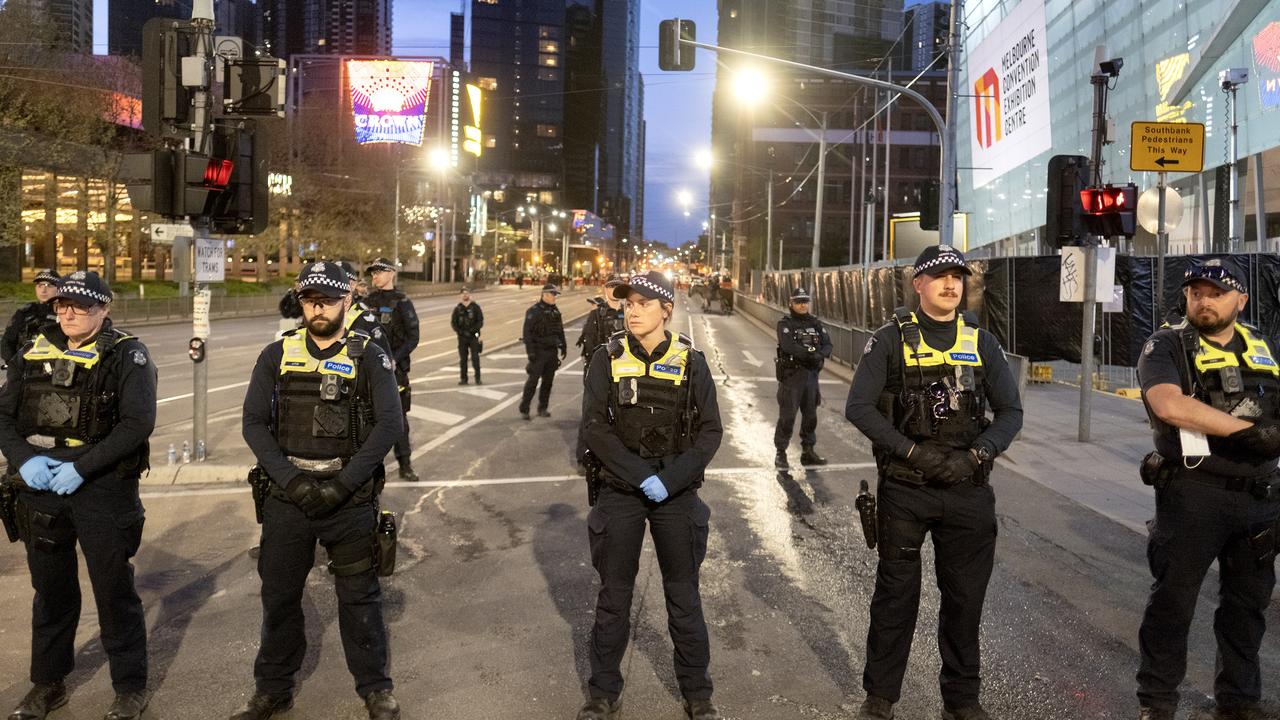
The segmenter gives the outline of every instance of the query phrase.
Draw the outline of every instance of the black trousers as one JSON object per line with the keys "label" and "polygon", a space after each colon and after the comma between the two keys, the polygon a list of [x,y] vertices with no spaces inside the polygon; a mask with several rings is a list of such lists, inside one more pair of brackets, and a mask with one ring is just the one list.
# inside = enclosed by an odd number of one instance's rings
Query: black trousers
{"label": "black trousers", "polygon": [[1186,479],[1175,479],[1156,494],[1156,516],[1149,526],[1148,560],[1154,580],[1139,633],[1141,661],[1137,676],[1139,701],[1145,706],[1172,709],[1178,704],[1178,687],[1186,672],[1188,634],[1202,582],[1213,560],[1219,561],[1219,603],[1213,623],[1217,644],[1217,668],[1214,697],[1219,706],[1227,707],[1257,702],[1261,696],[1259,650],[1266,627],[1265,614],[1276,580],[1273,559],[1260,560],[1248,539],[1273,526],[1280,513],[1280,502],[1258,500],[1248,493],[1231,491]]}
{"label": "black trousers", "polygon": [[706,554],[710,508],[690,489],[657,505],[642,496],[619,492],[605,485],[588,517],[591,558],[601,582],[591,639],[589,692],[592,697],[619,698],[623,688],[621,665],[630,632],[630,613],[646,523],[649,527],[661,571],[676,678],[683,696],[690,699],[711,698],[709,637],[703,615],[699,587],[699,568]]}
{"label": "black trousers", "polygon": [[560,363],[557,349],[544,349],[540,348],[532,351],[528,356],[529,360],[526,369],[528,376],[523,389],[519,410],[525,413],[529,412],[534,393],[538,390],[538,410],[542,411],[548,408],[556,371]]}
{"label": "black trousers", "polygon": [[480,381],[480,340],[472,334],[460,335],[458,337],[458,347],[460,367],[460,379],[464,381],[468,379],[467,365],[469,356],[476,380]]}
{"label": "black trousers", "polygon": [[863,683],[865,691],[895,703],[899,700],[918,615],[921,583],[921,550],[926,532],[932,536],[937,582],[941,596],[938,637],[942,666],[940,674],[941,694],[946,707],[954,710],[978,703],[980,686],[979,632],[984,599],[992,570],[997,529],[993,491],[989,485],[976,486],[967,482],[945,488],[910,485],[882,477],[879,484],[879,560],[871,611]]}
{"label": "black trousers", "polygon": [[404,413],[402,435],[396,442],[394,448],[394,455],[401,466],[409,466],[412,449],[409,437],[409,424],[408,413],[411,407],[411,386],[407,368],[401,369],[398,365],[395,372],[402,408]]}
{"label": "black trousers", "polygon": [[812,446],[816,444],[817,408],[820,402],[818,371],[804,368],[787,369],[778,386],[777,397],[779,408],[779,415],[775,430],[775,448],[780,451],[785,451],[789,445],[794,428],[797,411],[801,413],[800,437],[802,446]]}
{"label": "black trousers", "polygon": [[96,605],[102,645],[108,657],[113,688],[119,693],[145,690],[148,668],[144,609],[135,587],[131,559],[139,549],[144,523],[144,511],[138,495],[138,479],[102,478],[87,482],[75,493],[66,497],[47,492],[23,492],[18,510],[26,515],[23,534],[34,595],[33,605],[30,678],[33,683],[52,683],[63,679],[73,670],[76,632],[81,610],[81,590],[78,578],[77,542],[83,554]]}
{"label": "black trousers", "polygon": [[[262,584],[263,619],[260,648],[254,668],[257,691],[274,696],[292,696],[295,676],[306,654],[306,639],[302,600],[308,575],[312,572],[317,541],[331,553],[335,546],[368,539],[372,553],[372,540],[378,517],[376,502],[341,509],[323,520],[310,520],[294,504],[271,496],[265,502],[258,569]],[[387,631],[383,621],[381,587],[373,568],[350,576],[333,576],[338,603],[339,628],[347,664],[359,695],[391,688]]]}

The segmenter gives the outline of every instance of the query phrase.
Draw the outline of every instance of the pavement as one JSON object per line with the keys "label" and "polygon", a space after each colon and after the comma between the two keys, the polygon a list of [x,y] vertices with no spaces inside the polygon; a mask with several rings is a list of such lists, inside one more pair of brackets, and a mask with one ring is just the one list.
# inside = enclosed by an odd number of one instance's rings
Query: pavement
{"label": "pavement", "polygon": [[[415,395],[435,417],[414,424],[419,484],[390,483],[381,503],[401,520],[400,565],[383,586],[397,691],[407,719],[572,718],[583,698],[592,607],[598,587],[587,549],[585,489],[571,462],[581,405],[581,361],[573,356],[558,372],[550,417],[522,421],[513,406],[524,374],[519,350],[491,350],[485,359],[485,386],[458,386],[452,345],[434,345],[414,361]],[[726,435],[700,493],[712,510],[710,541],[701,577],[718,705],[730,719],[819,720],[856,717],[876,556],[864,546],[853,505],[859,480],[875,477],[867,442],[842,418],[847,379],[834,367],[820,379],[819,447],[832,463],[823,468],[772,469],[775,410],[771,336],[742,316],[703,315],[680,297],[671,328],[689,333],[713,367]],[[1074,387],[1031,386],[1024,434],[994,471],[1000,538],[984,616],[984,702],[996,718],[1105,720],[1136,717],[1137,630],[1150,582],[1140,524],[1146,499],[1133,476],[1147,436],[1140,403],[1095,396],[1094,445],[1074,443]],[[239,482],[146,487],[147,525],[135,565],[150,629],[152,703],[146,717],[179,720],[227,717],[250,693],[260,618],[259,580],[250,550],[259,540],[247,491]],[[680,713],[656,557],[646,544],[637,579],[622,720],[676,720]],[[332,583],[319,552],[304,601],[309,630],[295,708],[280,720],[348,720],[365,716],[343,662]],[[0,546],[0,605],[14,609],[0,619],[0,708],[25,693],[31,594],[19,545]],[[938,718],[937,590],[927,578],[898,718]],[[79,634],[71,703],[51,720],[100,717],[112,697],[92,604],[86,603]],[[1204,717],[1212,702],[1214,643],[1210,617],[1217,589],[1209,578],[1189,641],[1190,659],[1179,720]],[[511,323],[532,299],[528,294],[480,296],[493,330]],[[1279,710],[1280,640],[1268,635],[1261,650],[1266,701]],[[223,334],[241,377],[260,346],[247,328],[240,347]],[[234,449],[218,444],[217,462]],[[925,545],[926,576],[933,550]]]}

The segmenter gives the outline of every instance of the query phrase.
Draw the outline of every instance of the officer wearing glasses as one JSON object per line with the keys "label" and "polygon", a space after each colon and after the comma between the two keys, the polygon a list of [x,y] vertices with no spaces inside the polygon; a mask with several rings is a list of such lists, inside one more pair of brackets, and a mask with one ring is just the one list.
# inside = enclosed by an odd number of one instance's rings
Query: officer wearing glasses
{"label": "officer wearing glasses", "polygon": [[921,549],[926,533],[932,534],[941,604],[939,619],[943,720],[988,720],[980,702],[979,632],[984,597],[993,566],[996,535],[994,496],[988,480],[994,458],[1011,444],[1023,421],[1017,386],[998,340],[959,310],[969,270],[961,253],[947,245],[927,247],[915,261],[912,285],[920,300],[917,313],[902,308],[869,339],[855,373],[846,406],[846,416],[872,443],[879,475],[879,560],[872,604],[863,682],[867,695],[858,717],[876,720],[892,719],[907,666],[921,594]]}
{"label": "officer wearing glasses", "polygon": [[1215,560],[1219,561],[1219,603],[1213,620],[1217,641],[1214,717],[1223,720],[1261,720],[1267,716],[1259,706],[1261,687],[1259,652],[1266,625],[1265,613],[1275,585],[1276,525],[1280,515],[1280,479],[1276,478],[1280,444],[1280,360],[1268,338],[1238,319],[1249,298],[1243,274],[1226,260],[1212,260],[1188,269],[1183,281],[1186,320],[1155,332],[1144,347],[1137,369],[1144,400],[1153,429],[1155,449],[1143,462],[1142,479],[1156,491],[1156,513],[1149,534],[1148,557],[1154,580],[1139,633],[1140,666],[1137,678],[1141,720],[1173,720],[1179,698],[1178,687],[1186,672],[1188,633],[1204,577]]}
{"label": "officer wearing glasses", "polygon": [[108,314],[113,295],[109,287],[94,271],[69,274],[52,300],[58,323],[44,328],[9,363],[6,383],[0,390],[0,449],[23,485],[17,503],[17,522],[34,588],[30,678],[34,686],[10,716],[11,720],[37,720],[68,702],[65,678],[73,669],[82,597],[77,568],[77,542],[87,570],[116,698],[104,718],[122,720],[139,717],[147,704],[147,653],[144,609],[135,588],[131,559],[139,548],[145,516],[139,495],[139,476],[148,469],[149,439],[155,425],[157,371],[141,341],[113,326]]}

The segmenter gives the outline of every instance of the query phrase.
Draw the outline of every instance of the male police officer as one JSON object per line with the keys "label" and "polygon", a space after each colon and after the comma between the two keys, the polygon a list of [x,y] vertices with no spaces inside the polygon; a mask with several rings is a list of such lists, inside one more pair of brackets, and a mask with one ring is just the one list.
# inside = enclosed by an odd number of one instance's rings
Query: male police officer
{"label": "male police officer", "polygon": [[584,380],[589,368],[589,363],[598,348],[606,344],[611,336],[625,329],[624,324],[624,313],[622,307],[622,300],[613,296],[613,289],[623,284],[623,280],[616,274],[610,274],[604,285],[604,298],[595,298],[596,308],[585,320],[577,345],[581,347],[584,363]]}
{"label": "male police officer", "polygon": [[75,545],[79,543],[93,590],[102,645],[108,657],[115,701],[104,718],[111,720],[139,717],[147,703],[147,653],[144,609],[135,588],[131,559],[139,548],[145,518],[139,496],[139,476],[148,468],[149,438],[155,425],[157,372],[143,343],[113,325],[107,316],[113,293],[97,273],[78,271],[65,278],[53,301],[58,323],[43,329],[9,364],[6,384],[0,390],[0,445],[11,469],[16,469],[27,486],[18,501],[19,526],[35,591],[30,678],[35,685],[9,717],[13,720],[37,720],[68,702],[64,680],[74,666],[76,629],[82,606]]}
{"label": "male police officer", "polygon": [[480,370],[480,354],[482,347],[480,333],[484,323],[483,313],[478,303],[472,301],[469,288],[464,287],[461,292],[461,300],[454,309],[451,318],[451,326],[457,336],[460,367],[460,385],[466,385],[468,381],[467,365],[469,356],[474,370],[476,385],[482,384]]}
{"label": "male police officer", "polygon": [[[869,340],[852,381],[845,416],[872,441],[879,474],[879,561],[872,603],[863,684],[868,694],[859,717],[883,720],[893,717],[893,705],[899,698],[917,618],[921,579],[920,550],[927,532],[932,534],[941,604],[939,616],[940,678],[945,720],[985,720],[989,717],[979,702],[979,628],[986,589],[993,566],[996,529],[993,492],[987,481],[994,457],[1008,447],[1021,427],[1022,411],[1016,383],[997,339],[957,311],[962,299],[965,276],[971,274],[960,253],[948,245],[927,247],[916,260],[912,285],[920,300],[920,312],[912,313],[903,308]],[[985,417],[988,404],[995,420]]]}
{"label": "male police officer", "polygon": [[832,354],[832,343],[824,324],[809,312],[811,298],[804,288],[796,288],[790,296],[790,313],[777,322],[777,366],[779,417],[775,428],[776,466],[780,471],[788,468],[786,451],[791,439],[796,415],[798,408],[802,415],[800,434],[802,450],[801,461],[802,465],[824,465],[828,462],[816,452],[817,407],[820,403],[819,374],[825,361]]}
{"label": "male police officer", "polygon": [[359,332],[369,336],[371,341],[378,345],[388,356],[392,355],[388,336],[383,330],[377,313],[373,312],[365,303],[365,294],[360,288],[367,288],[362,281],[359,273],[349,261],[340,261],[339,265],[343,270],[352,290],[348,294],[350,306],[344,318],[344,326],[346,330]]}
{"label": "male police officer", "polygon": [[1266,624],[1265,612],[1275,585],[1276,524],[1280,514],[1280,487],[1276,460],[1280,455],[1280,370],[1275,349],[1258,331],[1236,321],[1249,298],[1242,274],[1217,259],[1188,269],[1182,286],[1187,308],[1185,322],[1157,332],[1147,341],[1137,367],[1144,400],[1153,426],[1156,450],[1143,463],[1143,480],[1156,487],[1156,515],[1150,530],[1148,557],[1154,581],[1139,634],[1141,662],[1137,678],[1142,720],[1172,720],[1178,703],[1178,686],[1185,674],[1189,628],[1205,574],[1215,560],[1219,561],[1219,603],[1214,624],[1218,645],[1214,699],[1219,720],[1262,720],[1259,651]]}
{"label": "male police officer", "polygon": [[42,269],[34,276],[34,288],[37,300],[21,307],[14,313],[0,340],[0,360],[7,363],[32,339],[45,327],[56,323],[57,319],[52,307],[52,300],[57,291],[60,278],[58,274],[50,269]]}
{"label": "male police officer", "polygon": [[391,692],[387,639],[373,552],[384,457],[401,433],[402,411],[398,401],[393,360],[364,335],[343,329],[350,287],[343,271],[336,263],[320,262],[305,268],[296,285],[304,311],[305,327],[267,346],[258,358],[243,405],[243,436],[273,485],[264,503],[259,572],[262,584],[263,619],[261,644],[254,668],[256,692],[233,720],[263,720],[291,708],[294,678],[304,659],[306,642],[302,598],[318,542],[326,548],[338,598],[340,630],[347,663],[372,720],[392,720],[399,717],[398,705]]}
{"label": "male police officer", "polygon": [[395,456],[399,465],[399,476],[402,480],[417,481],[418,477],[411,466],[411,451],[407,415],[411,402],[411,388],[409,380],[410,356],[419,343],[419,323],[413,303],[405,294],[395,288],[397,269],[393,262],[385,258],[379,258],[368,266],[374,288],[364,301],[377,316],[385,334],[396,366],[395,371],[404,413],[402,437],[395,443]]}
{"label": "male police officer", "polygon": [[540,300],[527,310],[523,325],[522,340],[525,345],[528,362],[526,369],[528,377],[524,386],[519,411],[523,419],[530,420],[530,407],[535,391],[539,389],[537,414],[541,417],[551,417],[548,408],[555,373],[566,354],[567,347],[561,314],[555,303],[560,292],[554,284],[548,283],[542,287]]}

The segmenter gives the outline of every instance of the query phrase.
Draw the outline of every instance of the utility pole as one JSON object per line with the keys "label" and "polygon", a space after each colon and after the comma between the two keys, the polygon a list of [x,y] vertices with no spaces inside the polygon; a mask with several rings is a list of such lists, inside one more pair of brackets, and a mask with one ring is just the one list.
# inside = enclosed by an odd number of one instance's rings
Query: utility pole
{"label": "utility pole", "polygon": [[772,270],[772,238],[773,216],[773,172],[770,168],[768,175],[768,182],[766,196],[767,205],[766,228],[766,254],[765,271]]}
{"label": "utility pole", "polygon": [[[888,98],[885,107],[885,144],[884,189],[883,222],[882,227],[882,255],[889,259],[890,231],[890,213],[889,204],[891,170],[892,166],[891,158],[893,142],[892,133],[892,116],[893,98]],[[892,82],[893,78],[893,65],[891,57],[887,62],[887,79]]]}
{"label": "utility pole", "polygon": [[942,164],[940,184],[939,221],[939,237],[942,244],[951,244],[953,239],[953,225],[957,199],[956,192],[957,163],[956,146],[956,128],[958,120],[959,68],[961,48],[960,29],[964,20],[963,9],[963,0],[951,0],[948,49],[948,75],[946,105],[946,126],[940,139],[942,146]]}
{"label": "utility pole", "polygon": [[[212,129],[209,111],[210,101],[209,84],[213,77],[213,37],[214,21],[212,0],[197,0],[193,5],[191,21],[196,30],[194,57],[201,59],[204,67],[203,81],[193,94],[192,136],[188,149],[197,153],[206,153],[206,144]],[[193,338],[200,338],[200,356],[198,360],[192,348],[193,372],[193,398],[192,453],[199,461],[204,459],[207,439],[208,399],[207,314],[205,318],[206,325],[202,327],[196,309],[202,306],[206,315],[209,308],[207,287],[197,279],[192,297],[193,307]],[[184,255],[184,260],[189,264],[195,252],[196,237],[205,235],[207,228],[193,230],[190,240],[192,250]],[[193,222],[193,226],[202,223]]]}
{"label": "utility pole", "polygon": [[811,258],[811,268],[820,268],[820,248],[822,232],[822,218],[825,180],[827,145],[826,140],[828,116],[827,111],[821,111],[820,116],[817,189],[816,194],[813,242]]}

